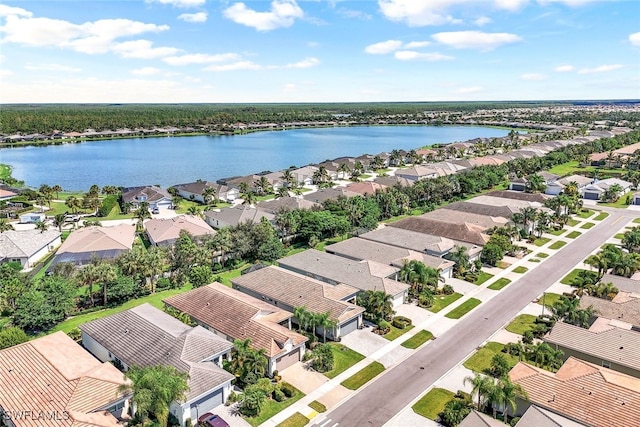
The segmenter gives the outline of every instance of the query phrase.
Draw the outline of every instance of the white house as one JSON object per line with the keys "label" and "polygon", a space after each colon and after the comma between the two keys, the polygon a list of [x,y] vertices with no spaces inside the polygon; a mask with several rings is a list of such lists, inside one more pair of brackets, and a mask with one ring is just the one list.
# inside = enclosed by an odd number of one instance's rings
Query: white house
{"label": "white house", "polygon": [[130,203],[134,209],[138,208],[142,202],[147,202],[151,210],[169,209],[173,207],[172,197],[170,193],[166,190],[156,186],[141,186],[139,187],[131,187],[123,189],[122,198],[125,203]]}
{"label": "white house", "polygon": [[35,223],[41,221],[45,221],[46,217],[45,213],[31,212],[30,213],[26,213],[21,215],[20,218],[20,223],[26,224],[31,223]]}
{"label": "white house", "polygon": [[30,269],[40,260],[56,248],[61,245],[61,233],[56,229],[51,229],[42,232],[38,230],[33,229],[31,230],[22,230],[18,231],[10,230],[0,233],[0,263],[5,262],[20,262],[24,269]]}
{"label": "white house", "polygon": [[616,178],[609,178],[600,181],[596,180],[591,184],[585,186],[582,190],[582,198],[590,200],[600,200],[606,191],[612,186],[617,185],[621,187],[620,196],[630,191],[633,183]]}

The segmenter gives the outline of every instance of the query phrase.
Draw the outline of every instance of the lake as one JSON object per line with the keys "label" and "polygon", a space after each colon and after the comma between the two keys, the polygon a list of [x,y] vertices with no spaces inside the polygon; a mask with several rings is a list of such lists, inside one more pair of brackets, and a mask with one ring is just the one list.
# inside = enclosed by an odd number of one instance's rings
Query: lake
{"label": "lake", "polygon": [[28,186],[37,187],[42,184],[57,185],[68,191],[86,191],[92,184],[103,185],[130,186],[157,184],[163,187],[202,179],[212,181],[222,178],[261,172],[282,170],[294,165],[298,167],[339,157],[386,152],[396,149],[408,150],[438,143],[462,142],[479,137],[503,137],[509,132],[503,129],[465,126],[438,127],[422,126],[363,126],[356,127],[319,128],[256,132],[243,135],[221,136],[191,136],[123,139],[0,149],[0,163],[12,165],[14,178],[24,181]]}

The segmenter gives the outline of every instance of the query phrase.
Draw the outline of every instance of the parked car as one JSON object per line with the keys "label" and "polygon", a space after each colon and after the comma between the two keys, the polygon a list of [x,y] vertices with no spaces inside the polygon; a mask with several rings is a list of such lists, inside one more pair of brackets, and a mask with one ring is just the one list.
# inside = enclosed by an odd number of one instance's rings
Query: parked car
{"label": "parked car", "polygon": [[222,418],[215,414],[210,413],[206,413],[198,418],[198,425],[202,427],[230,427],[228,423]]}

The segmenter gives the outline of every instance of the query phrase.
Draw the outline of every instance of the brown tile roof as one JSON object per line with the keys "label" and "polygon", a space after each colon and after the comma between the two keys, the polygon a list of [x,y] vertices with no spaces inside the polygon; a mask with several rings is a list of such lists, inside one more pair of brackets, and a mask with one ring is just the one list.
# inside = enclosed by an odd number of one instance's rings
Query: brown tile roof
{"label": "brown tile roof", "polygon": [[231,351],[232,344],[200,326],[193,328],[187,325],[147,303],[104,318],[94,320],[80,326],[81,331],[91,337],[128,366],[139,366],[168,365],[189,374],[189,390],[186,395],[186,400],[192,399],[233,379],[232,375],[210,362],[203,362],[207,358]]}
{"label": "brown tile roof", "polygon": [[430,267],[443,269],[448,268],[454,265],[452,261],[413,250],[394,246],[378,242],[357,237],[355,237],[331,245],[325,246],[325,251],[331,253],[348,258],[359,260],[369,260],[391,265],[398,267],[402,266],[404,260],[418,260]]}
{"label": "brown tile roof", "polygon": [[58,414],[61,418],[66,410],[69,415],[68,419],[49,420],[44,418],[28,417],[12,420],[17,427],[72,426],[86,425],[90,426],[115,427],[120,425],[112,415],[105,412],[93,412],[98,408],[107,407],[121,400],[126,394],[118,389],[126,382],[124,375],[108,362],[102,363],[62,332],[52,334],[12,347],[0,351],[0,406],[7,412],[32,410]]}
{"label": "brown tile roof", "polygon": [[265,210],[258,208],[245,205],[235,205],[237,206],[210,210],[204,212],[205,217],[209,219],[212,222],[219,220],[226,224],[233,226],[250,221],[255,223],[259,222],[264,218],[271,222],[276,217],[271,213]]}
{"label": "brown tile roof", "polygon": [[408,180],[408,179],[397,176],[381,176],[374,178],[374,182],[391,187],[395,185],[399,185],[405,187],[413,185],[413,181]]}
{"label": "brown tile roof", "polygon": [[63,243],[56,254],[71,253],[89,253],[116,250],[131,250],[135,234],[135,225],[121,224],[110,227],[93,226],[81,228],[73,231]]}
{"label": "brown tile roof", "polygon": [[388,186],[372,181],[365,181],[349,184],[346,188],[351,191],[357,193],[361,195],[369,194],[370,195],[374,195],[378,191],[384,190]]}
{"label": "brown tile roof", "polygon": [[257,207],[265,211],[275,214],[284,209],[292,210],[297,209],[310,209],[318,205],[316,203],[299,197],[282,197],[273,200],[261,201],[257,203]]}
{"label": "brown tile roof", "polygon": [[352,191],[351,191],[345,187],[336,187],[334,188],[323,188],[313,192],[308,193],[303,196],[304,199],[310,201],[317,203],[321,203],[327,200],[334,200],[341,196],[349,198],[361,195],[357,193]]}
{"label": "brown tile roof", "polygon": [[486,195],[491,196],[504,198],[511,199],[542,203],[550,197],[539,193],[535,194],[517,191],[501,190],[488,192]]}
{"label": "brown tile roof", "polygon": [[600,281],[602,283],[612,283],[619,291],[626,292],[636,293],[640,294],[640,280],[637,280],[616,275],[608,274],[604,274]]}
{"label": "brown tile roof", "polygon": [[228,190],[228,186],[206,181],[197,181],[192,183],[178,184],[173,186],[176,190],[188,192],[190,193],[203,195],[204,190],[207,188],[212,188],[216,191],[215,195],[218,197],[220,193],[224,193]]}
{"label": "brown tile roof", "polygon": [[470,212],[463,210],[448,209],[446,208],[437,209],[419,216],[418,218],[440,221],[448,223],[461,224],[466,224],[480,227],[486,229],[496,226],[503,226],[509,223],[508,217],[502,216],[492,216]]}
{"label": "brown tile roof", "polygon": [[275,358],[286,352],[285,345],[288,343],[297,346],[307,341],[307,338],[279,324],[291,318],[293,314],[277,307],[216,282],[188,292],[165,299],[165,303],[187,314],[200,323],[208,326],[234,339],[242,340],[250,338],[253,347],[265,350],[268,357]]}
{"label": "brown tile roof", "polygon": [[543,339],[546,342],[586,354],[636,370],[640,377],[640,333],[615,327],[610,328],[596,332],[562,322],[557,322],[553,328]]}
{"label": "brown tile roof", "polygon": [[406,291],[410,286],[388,278],[397,274],[399,269],[390,265],[366,260],[357,261],[313,249],[310,249],[278,260],[278,264],[285,269],[292,269],[303,274],[334,284],[342,283],[364,291],[369,290],[382,290],[386,293],[393,296]]}
{"label": "brown tile roof", "polygon": [[344,301],[342,299],[355,295],[359,290],[343,284],[339,285],[332,285],[274,266],[269,266],[241,276],[231,280],[235,287],[243,288],[268,297],[275,301],[281,302],[291,307],[298,307],[303,306],[313,313],[322,313],[329,312],[331,320],[342,323],[360,315],[365,309]]}
{"label": "brown tile roof", "polygon": [[482,246],[488,242],[489,236],[483,233],[485,228],[477,225],[467,224],[463,223],[461,224],[451,223],[418,217],[410,217],[399,221],[388,224],[390,227],[419,232],[425,234],[441,236],[445,238],[471,243],[475,245]]}
{"label": "brown tile roof", "polygon": [[500,420],[492,417],[486,414],[479,412],[474,409],[472,409],[470,413],[466,416],[460,424],[458,424],[458,427],[506,427],[506,425]]}
{"label": "brown tile roof", "polygon": [[594,297],[587,295],[583,295],[580,299],[580,307],[585,308],[591,306],[596,314],[607,319],[615,319],[636,326],[640,326],[640,295],[636,295],[626,292],[619,292],[612,301]]}
{"label": "brown tile roof", "polygon": [[517,212],[519,212],[519,209],[514,207],[503,205],[493,205],[477,203],[470,201],[463,202],[456,202],[449,204],[442,208],[437,210],[447,211],[458,211],[473,214],[494,217],[502,217],[510,220],[512,215]]}
{"label": "brown tile roof", "polygon": [[207,235],[215,234],[215,232],[204,220],[199,217],[188,215],[181,215],[176,217],[160,219],[151,219],[144,223],[144,226],[151,242],[156,244],[171,243],[179,238],[180,232],[184,230],[194,237],[199,237]]}
{"label": "brown tile roof", "polygon": [[518,363],[509,373],[510,379],[524,388],[530,401],[536,405],[588,425],[597,427],[628,426],[636,425],[640,419],[640,379],[632,377],[570,357],[555,374],[522,362]]}

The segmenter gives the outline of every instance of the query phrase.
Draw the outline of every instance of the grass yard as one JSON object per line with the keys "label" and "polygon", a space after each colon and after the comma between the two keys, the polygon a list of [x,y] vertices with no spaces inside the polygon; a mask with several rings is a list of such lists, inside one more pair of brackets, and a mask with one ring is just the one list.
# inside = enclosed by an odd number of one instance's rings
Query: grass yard
{"label": "grass yard", "polygon": [[545,253],[541,252],[539,254],[538,252],[535,256],[539,258],[547,258],[549,255]]}
{"label": "grass yard", "polygon": [[438,418],[438,414],[443,410],[447,402],[453,399],[455,394],[448,390],[440,388],[434,388],[425,395],[412,406],[414,412],[424,417],[434,421]]}
{"label": "grass yard", "polygon": [[310,420],[299,412],[297,412],[276,426],[278,427],[302,427],[308,424]]}
{"label": "grass yard", "polygon": [[481,301],[475,298],[471,298],[464,302],[459,306],[454,309],[444,316],[451,319],[459,319],[472,310],[472,309],[481,304]]}
{"label": "grass yard", "polygon": [[321,251],[324,251],[325,246],[340,242],[348,238],[348,235],[341,235],[343,236],[339,236],[326,239],[321,241],[316,245],[314,249]]}
{"label": "grass yard", "polygon": [[248,267],[248,263],[244,263],[237,268],[232,270],[222,272],[217,274],[219,282],[227,286],[231,287],[231,279],[241,276],[241,271]]}
{"label": "grass yard", "polygon": [[0,180],[4,181],[9,178],[11,177],[11,175],[12,171],[10,166],[5,164],[0,164]]}
{"label": "grass yard", "polygon": [[621,240],[623,239],[624,235],[624,233],[618,233],[614,235],[614,238]]}
{"label": "grass yard", "polygon": [[587,230],[595,226],[595,223],[587,222],[580,226],[581,229],[587,229]]}
{"label": "grass yard", "polygon": [[513,333],[523,335],[527,330],[531,330],[537,317],[529,314],[522,314],[518,316],[506,326],[506,330]]}
{"label": "grass yard", "polygon": [[580,236],[582,233],[578,231],[573,231],[566,236],[566,237],[572,239],[574,239]]}
{"label": "grass yard", "polygon": [[334,369],[333,369],[323,374],[331,379],[335,377],[357,363],[365,358],[362,354],[356,352],[341,344],[331,342],[333,343],[329,343],[334,357]]}
{"label": "grass yard", "polygon": [[327,409],[325,405],[316,400],[312,402],[308,405],[308,406],[314,410],[319,413],[323,413],[327,411]]}
{"label": "grass yard", "polygon": [[561,278],[560,283],[568,285],[572,285],[572,282],[573,284],[575,278],[577,278],[580,273],[588,270],[580,269],[574,269],[567,275],[562,279]]}
{"label": "grass yard", "polygon": [[598,205],[606,206],[615,208],[626,209],[629,205],[627,202],[626,197],[620,197],[616,202],[610,203],[598,202]]}
{"label": "grass yard", "polygon": [[513,271],[514,273],[523,274],[527,272],[528,270],[528,268],[523,266],[519,266],[513,269]]}
{"label": "grass yard", "polygon": [[590,210],[583,210],[578,213],[577,216],[583,219],[586,219],[592,216],[595,212]]}
{"label": "grass yard", "polygon": [[539,247],[544,245],[548,243],[551,239],[550,238],[542,237],[541,238],[535,239],[533,243],[534,245]]}
{"label": "grass yard", "polygon": [[356,390],[381,373],[385,370],[384,366],[378,362],[373,362],[352,376],[341,383],[345,388],[352,390]]}
{"label": "grass yard", "polygon": [[435,314],[440,311],[458,299],[462,297],[462,294],[454,293],[450,295],[442,295],[434,297],[434,304],[427,309]]}
{"label": "grass yard", "polygon": [[[602,212],[595,217],[594,220],[599,221],[606,219],[609,215],[608,213],[604,212]],[[637,222],[638,219],[640,219],[639,217],[632,222],[636,223],[640,223],[640,222]]]}
{"label": "grass yard", "polygon": [[561,248],[566,245],[566,242],[562,241],[557,241],[555,242],[548,247],[551,249],[556,250]]}
{"label": "grass yard", "polygon": [[[255,427],[263,423],[269,419],[305,396],[301,391],[292,386],[294,390],[293,396],[282,402],[277,402],[271,399],[266,401],[258,416],[254,417],[242,417],[250,424]],[[295,426],[299,424],[289,424]]]}
{"label": "grass yard", "polygon": [[493,275],[489,273],[481,271],[478,275],[478,276],[474,284],[479,286],[480,285],[481,285],[493,277]]}
{"label": "grass yard", "polygon": [[538,305],[543,305],[548,308],[551,309],[554,305],[562,296],[562,295],[554,293],[544,293],[542,297],[538,300]]}
{"label": "grass yard", "polygon": [[430,331],[422,330],[416,334],[412,337],[401,343],[401,346],[411,349],[415,349],[421,346],[425,343],[432,339],[433,339],[433,335]]}
{"label": "grass yard", "polygon": [[497,342],[488,342],[485,346],[481,348],[468,359],[463,364],[465,367],[475,372],[486,373],[490,368],[491,364],[491,360],[495,354],[500,354],[504,355],[508,362],[510,367],[513,367],[518,361],[517,357],[503,353],[502,352],[505,345]]}
{"label": "grass yard", "polygon": [[549,232],[549,234],[556,236],[559,236],[563,234],[564,234],[565,230],[566,231],[563,227],[562,229],[554,230]]}
{"label": "grass yard", "polygon": [[392,341],[396,339],[406,333],[410,330],[414,328],[414,325],[410,325],[403,329],[397,328],[396,327],[392,325],[389,332],[383,336],[386,340]]}
{"label": "grass yard", "polygon": [[575,219],[571,218],[572,219],[569,219],[567,223],[569,225],[567,226],[573,227],[579,224],[579,221]]}
{"label": "grass yard", "polygon": [[507,278],[502,278],[500,279],[499,279],[488,287],[488,289],[495,290],[500,290],[506,286],[510,283],[511,283],[511,280]]}
{"label": "grass yard", "polygon": [[511,264],[504,261],[498,261],[496,265],[496,267],[500,268],[501,269],[505,269],[512,265]]}

